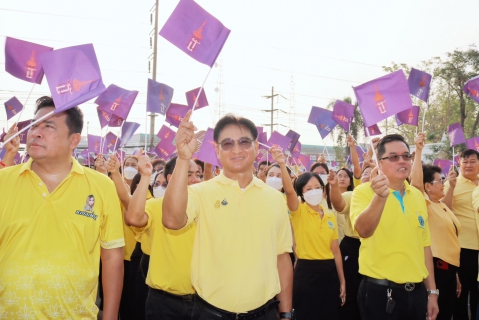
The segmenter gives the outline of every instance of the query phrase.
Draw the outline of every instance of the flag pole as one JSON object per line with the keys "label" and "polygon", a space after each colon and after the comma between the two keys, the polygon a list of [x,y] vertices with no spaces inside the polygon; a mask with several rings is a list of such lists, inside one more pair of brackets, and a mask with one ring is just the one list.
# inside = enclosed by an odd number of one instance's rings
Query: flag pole
{"label": "flag pole", "polygon": [[212,67],[211,66],[205,78],[201,87],[200,88],[198,95],[197,95],[193,105],[192,112],[193,113],[195,109],[197,102],[203,90],[203,88],[205,84],[212,69]]}
{"label": "flag pole", "polygon": [[109,123],[106,128],[105,135],[104,139],[103,136],[103,132],[102,132],[100,144],[100,153],[103,154],[104,149],[104,145],[106,141],[106,136],[109,129]]}
{"label": "flag pole", "polygon": [[[119,139],[120,134],[122,133],[122,129],[125,122],[124,120],[123,122],[119,131],[118,130],[118,135],[116,137],[115,143],[113,149],[112,153],[113,152],[115,152],[116,146]],[[146,142],[146,139],[145,140]]]}
{"label": "flag pole", "polygon": [[147,149],[146,150],[147,146],[147,133],[146,133],[148,126],[147,127],[148,121],[147,123],[148,119],[148,115],[146,111],[145,118],[145,152]]}
{"label": "flag pole", "polygon": [[376,165],[378,168],[378,172],[380,172],[379,167],[379,162],[376,151],[369,132],[368,127],[366,127],[366,130],[365,130],[370,142],[372,151],[373,153],[374,160],[376,161]]}
{"label": "flag pole", "polygon": [[17,125],[19,121],[20,123],[20,119],[28,101],[35,86],[35,83],[33,83],[32,87],[27,97],[22,109],[19,114],[17,121]]}
{"label": "flag pole", "polygon": [[53,115],[55,112],[56,111],[51,111],[28,125],[22,129],[20,130],[12,136],[2,143],[0,141],[0,149],[2,149],[4,145],[11,141],[12,140],[16,137],[23,132],[24,132],[29,129],[33,125],[38,123]]}

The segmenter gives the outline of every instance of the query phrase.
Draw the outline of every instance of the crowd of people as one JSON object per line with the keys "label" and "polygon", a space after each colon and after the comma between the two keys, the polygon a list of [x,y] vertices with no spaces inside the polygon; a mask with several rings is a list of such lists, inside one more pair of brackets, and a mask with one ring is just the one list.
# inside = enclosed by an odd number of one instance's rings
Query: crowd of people
{"label": "crowd of people", "polygon": [[[100,308],[103,319],[259,319],[340,320],[411,319],[478,319],[478,266],[479,152],[470,149],[461,153],[457,173],[452,168],[446,177],[440,167],[423,164],[422,153],[426,140],[424,133],[416,135],[414,156],[405,138],[395,133],[374,139],[360,164],[353,137],[348,136],[352,167],[332,171],[323,155],[309,168],[300,172],[291,169],[284,150],[276,146],[270,148],[271,161],[255,162],[258,153],[257,128],[251,120],[229,114],[220,119],[214,129],[215,150],[223,170],[192,158],[197,148],[196,129],[189,112],[181,122],[176,135],[177,156],[170,159],[151,159],[142,152],[119,160],[116,155],[97,155],[92,169],[81,165],[71,154],[81,140],[83,117],[80,108],[74,107],[37,123],[28,131],[26,149],[30,159],[23,164],[13,165],[20,143],[18,136],[5,145],[5,152],[0,167],[0,319],[96,319]],[[38,98],[34,121],[54,110],[54,101],[48,97]],[[17,132],[15,125],[6,134],[7,139]]]}

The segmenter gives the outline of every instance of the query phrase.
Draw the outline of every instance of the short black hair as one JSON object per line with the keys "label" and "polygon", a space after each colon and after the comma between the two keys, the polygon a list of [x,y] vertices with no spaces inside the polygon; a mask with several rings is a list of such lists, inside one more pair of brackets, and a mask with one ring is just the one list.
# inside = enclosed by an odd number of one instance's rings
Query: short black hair
{"label": "short black hair", "polygon": [[[68,109],[63,112],[67,115],[65,122],[69,130],[69,135],[76,133],[81,134],[83,127],[84,120],[83,119],[83,114],[81,110],[78,106]],[[36,109],[34,114],[37,114],[39,110],[45,107],[51,107],[55,108],[54,102],[52,98],[48,96],[44,96],[37,99],[36,104]]]}
{"label": "short black hair", "polygon": [[221,132],[226,126],[231,125],[243,126],[247,128],[250,132],[254,140],[256,140],[258,136],[257,126],[250,120],[246,118],[236,116],[232,114],[227,114],[217,122],[214,131],[214,142],[219,143],[218,139]]}
{"label": "short black hair", "polygon": [[345,168],[341,168],[337,173],[339,174],[340,171],[345,171],[348,176],[350,179],[350,183],[347,189],[347,191],[353,191],[354,189],[354,185],[353,174],[349,169]]}
{"label": "short black hair", "polygon": [[296,194],[300,197],[303,202],[305,202],[305,200],[303,196],[303,191],[302,191],[304,187],[309,181],[312,177],[315,177],[323,188],[324,190],[325,186],[325,185],[317,173],[313,172],[305,172],[300,175],[299,175],[294,184],[294,188],[296,192]]}
{"label": "short black hair", "polygon": [[258,170],[259,168],[259,167],[264,165],[269,166],[270,166],[271,163],[266,160],[262,161],[258,164]]}
{"label": "short black hair", "polygon": [[424,165],[422,166],[423,172],[423,183],[432,183],[432,182],[434,179],[434,174],[437,173],[441,174],[442,173],[442,169],[438,166],[428,165]]}
{"label": "short black hair", "polygon": [[312,165],[311,166],[309,171],[312,172],[318,167],[320,166],[324,168],[329,175],[329,169],[327,165],[328,164],[322,163],[317,162]]}
{"label": "short black hair", "polygon": [[173,157],[166,163],[166,164],[164,168],[163,173],[165,180],[168,182],[167,176],[170,174],[172,174],[176,165],[177,157],[177,156]]}
{"label": "short black hair", "polygon": [[154,167],[159,164],[161,164],[165,165],[166,163],[166,162],[163,158],[159,158],[152,161],[152,166]]}
{"label": "short black hair", "polygon": [[194,159],[194,161],[197,165],[201,166],[203,173],[204,171],[204,162],[200,160],[196,159]]}
{"label": "short black hair", "polygon": [[468,149],[464,151],[460,154],[460,159],[466,159],[473,155],[476,155],[476,157],[479,161],[479,152],[473,149]]}
{"label": "short black hair", "polygon": [[390,134],[385,136],[378,142],[377,149],[377,155],[378,159],[382,157],[384,154],[386,150],[385,149],[385,145],[388,143],[396,141],[403,142],[407,147],[408,151],[410,151],[410,148],[408,144],[405,140],[403,136],[399,134]]}
{"label": "short black hair", "polygon": [[[131,195],[133,195],[141,179],[141,175],[142,174],[138,173],[133,177],[131,184],[130,191],[131,191]],[[148,184],[148,189],[153,196],[153,190],[150,184]]]}

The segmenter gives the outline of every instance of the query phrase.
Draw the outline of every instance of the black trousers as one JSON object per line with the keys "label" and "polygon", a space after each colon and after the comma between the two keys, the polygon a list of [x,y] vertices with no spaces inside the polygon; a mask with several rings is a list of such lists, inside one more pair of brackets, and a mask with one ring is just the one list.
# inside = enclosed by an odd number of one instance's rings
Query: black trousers
{"label": "black trousers", "polygon": [[387,297],[387,291],[389,287],[368,282],[364,278],[361,282],[358,294],[358,304],[360,311],[362,320],[426,320],[428,295],[424,284],[417,285],[415,290],[409,292],[404,289],[396,288],[391,288],[391,297],[395,302],[395,306],[392,314],[386,313]]}
{"label": "black trousers", "polygon": [[438,320],[451,320],[456,302],[457,298],[456,292],[457,288],[457,284],[456,273],[459,268],[455,266],[449,264],[440,259],[433,257],[435,281],[437,289],[439,289],[440,294],[438,298],[439,313],[437,319]]}
{"label": "black trousers", "polygon": [[301,320],[309,320],[322,319],[335,320],[339,318],[339,310],[341,301],[339,296],[340,292],[340,287],[339,280],[334,260],[308,260],[298,259],[294,272],[293,289],[293,307],[296,313],[296,319]]}
{"label": "black trousers", "polygon": [[362,275],[358,273],[359,267],[358,261],[359,257],[360,240],[345,236],[341,242],[340,247],[341,253],[343,260],[343,267],[346,284],[346,302],[339,310],[339,319],[344,320],[361,320],[359,309],[357,302],[357,297],[360,283],[362,279]]}
{"label": "black trousers", "polygon": [[119,310],[120,318],[123,320],[135,320],[136,318],[134,311],[135,311],[135,303],[134,284],[134,280],[132,277],[132,266],[130,261],[124,260],[124,272],[123,285],[120,303]]}
{"label": "black trousers", "polygon": [[168,295],[163,294],[157,290],[150,288],[149,289],[146,302],[146,319],[151,320],[190,320],[192,315],[194,301],[188,301],[182,300],[176,297],[172,297]]}
{"label": "black trousers", "polygon": [[477,285],[478,269],[478,251],[474,250],[461,248],[460,261],[460,265],[458,273],[462,287],[462,291],[460,297],[456,301],[454,309],[454,320],[464,320],[469,319],[468,314],[469,311],[468,304],[469,299],[471,319],[476,319],[476,311],[478,304],[478,289]]}
{"label": "black trousers", "polygon": [[135,316],[135,320],[142,320],[146,319],[145,309],[148,292],[149,288],[145,282],[145,277],[143,277],[141,262],[143,258],[143,253],[141,249],[141,243],[138,241],[131,256],[131,261],[132,265],[130,273],[131,284],[134,296],[133,301],[134,301],[133,310]]}

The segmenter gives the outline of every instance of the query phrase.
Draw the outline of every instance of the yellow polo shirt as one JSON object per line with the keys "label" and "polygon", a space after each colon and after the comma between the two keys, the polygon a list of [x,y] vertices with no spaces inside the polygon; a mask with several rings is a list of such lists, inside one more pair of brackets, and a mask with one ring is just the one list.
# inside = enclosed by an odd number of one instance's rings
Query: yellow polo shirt
{"label": "yellow polo shirt", "polygon": [[[361,242],[359,254],[359,273],[377,279],[387,279],[396,283],[421,282],[429,275],[425,265],[424,247],[431,245],[428,221],[428,214],[423,195],[420,191],[405,182],[405,192],[403,198],[398,194],[399,200],[394,194],[394,190],[390,189],[390,194],[387,199],[379,224],[371,237],[367,238],[360,238]],[[350,216],[353,227],[357,218],[370,204],[375,194],[371,187],[369,182],[357,186],[352,193]]]}
{"label": "yellow polo shirt", "polygon": [[354,187],[356,187],[360,185],[361,183],[361,177],[359,178],[357,178],[353,176],[353,183]]}
{"label": "yellow polo shirt", "polygon": [[358,235],[355,233],[351,222],[350,212],[350,208],[352,193],[354,192],[350,191],[347,191],[341,194],[345,202],[345,206],[343,210],[339,212],[338,213],[338,217],[343,217],[345,221],[344,226],[344,235],[353,238],[359,239]]}
{"label": "yellow polo shirt", "polygon": [[[462,227],[461,233],[459,235],[459,241],[461,248],[479,250],[479,232],[477,216],[478,212],[474,208],[472,204],[473,199],[472,194],[474,189],[477,187],[471,180],[467,179],[460,174],[457,178],[456,186],[453,193],[452,211],[458,219]],[[447,193],[450,185],[448,180],[445,184],[444,192]]]}
{"label": "yellow polo shirt", "polygon": [[188,200],[187,211],[189,224],[196,220],[197,228],[193,250],[191,275],[193,287],[202,298],[216,307],[232,312],[240,313],[258,308],[281,291],[277,266],[277,255],[292,251],[292,233],[286,204],[281,193],[269,187],[262,181],[252,176],[252,182],[242,191],[237,182],[228,178],[221,172],[218,176],[208,181],[188,187]]}
{"label": "yellow polo shirt", "polygon": [[191,283],[191,260],[196,229],[196,223],[191,223],[185,228],[178,230],[170,230],[163,226],[162,221],[162,209],[163,198],[151,199],[147,201],[145,211],[149,217],[147,225],[143,228],[132,227],[134,231],[141,235],[148,232],[151,243],[151,247],[150,264],[146,280],[147,285],[152,288],[158,289],[179,295],[194,294],[195,291]]}
{"label": "yellow polo shirt", "polygon": [[331,249],[332,240],[338,240],[338,228],[336,218],[334,214],[321,205],[320,206],[324,213],[322,220],[320,214],[305,203],[300,203],[297,210],[291,212],[291,219],[296,241],[296,254],[299,259],[314,260],[322,260],[335,259]]}
{"label": "yellow polo shirt", "polygon": [[460,259],[460,252],[461,250],[457,234],[460,234],[461,228],[461,224],[450,209],[443,203],[435,203],[429,200],[428,194],[424,193],[428,211],[428,216],[431,238],[431,249],[433,256],[455,266],[459,267]]}
{"label": "yellow polo shirt", "polygon": [[[100,247],[111,249],[124,246],[121,210],[114,184],[107,176],[82,166],[73,157],[71,171],[58,187],[50,194],[44,183],[31,169],[32,158],[27,163],[0,170],[0,258],[0,319],[96,319],[98,310],[95,304],[98,280],[100,256]],[[93,207],[87,210],[89,195],[93,195],[95,201]]]}

